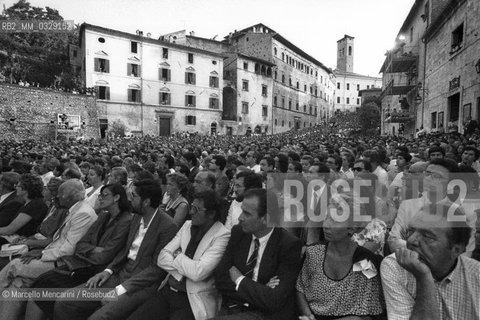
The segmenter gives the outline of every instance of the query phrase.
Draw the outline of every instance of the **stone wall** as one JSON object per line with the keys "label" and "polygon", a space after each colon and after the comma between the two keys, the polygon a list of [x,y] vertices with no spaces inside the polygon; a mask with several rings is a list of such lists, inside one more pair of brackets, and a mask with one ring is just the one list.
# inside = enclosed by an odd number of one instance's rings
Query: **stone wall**
{"label": "stone wall", "polygon": [[[478,100],[480,96],[480,76],[475,69],[475,63],[479,60],[480,44],[480,9],[480,3],[476,0],[469,0],[459,7],[452,15],[427,42],[426,84],[427,94],[425,99],[424,122],[424,127],[431,128],[431,113],[436,112],[444,112],[444,122],[445,126],[450,120],[450,114],[448,98],[456,94],[460,95],[459,120],[454,122],[462,133],[462,125],[467,115],[462,111],[470,105],[472,119],[480,120]],[[463,41],[461,49],[452,52],[452,32],[463,23],[464,27]],[[459,85],[455,86],[449,85],[453,80],[459,77]]]}
{"label": "stone wall", "polygon": [[57,123],[57,114],[61,114],[80,115],[80,123],[85,122],[84,128],[80,130],[76,136],[82,136],[86,139],[95,138],[99,138],[99,132],[98,115],[96,105],[96,99],[92,96],[88,96],[68,93],[46,89],[33,87],[25,87],[3,83],[0,83],[0,139],[54,139],[55,135],[55,127],[51,122]]}

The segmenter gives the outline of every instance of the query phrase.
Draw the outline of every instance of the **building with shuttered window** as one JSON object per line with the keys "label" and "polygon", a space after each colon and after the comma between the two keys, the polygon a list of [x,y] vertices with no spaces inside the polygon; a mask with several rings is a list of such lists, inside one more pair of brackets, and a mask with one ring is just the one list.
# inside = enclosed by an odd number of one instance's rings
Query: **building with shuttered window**
{"label": "building with shuttered window", "polygon": [[158,135],[167,136],[177,132],[197,132],[203,134],[216,133],[222,116],[223,63],[224,58],[221,54],[210,51],[178,44],[171,40],[155,40],[139,32],[132,34],[83,23],[80,30],[80,51],[82,62],[82,79],[87,87],[96,87],[97,105],[100,113],[99,117],[102,124],[120,122],[126,126],[127,132],[136,135]]}

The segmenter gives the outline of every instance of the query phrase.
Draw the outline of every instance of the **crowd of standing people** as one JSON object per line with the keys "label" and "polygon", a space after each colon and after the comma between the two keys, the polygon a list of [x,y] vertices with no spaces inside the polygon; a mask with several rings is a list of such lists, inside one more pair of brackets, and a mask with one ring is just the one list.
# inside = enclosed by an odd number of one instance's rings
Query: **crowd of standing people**
{"label": "crowd of standing people", "polygon": [[[479,132],[425,135],[410,139],[395,136],[371,137],[338,135],[317,127],[268,136],[231,137],[194,135],[169,137],[118,138],[107,141],[0,141],[0,243],[0,285],[2,289],[46,288],[66,290],[70,288],[109,289],[118,297],[110,301],[59,299],[55,301],[4,299],[0,301],[0,316],[6,319],[300,319],[480,319],[480,136]],[[297,189],[285,188],[287,180],[294,181]],[[358,219],[357,211],[367,219]]]}

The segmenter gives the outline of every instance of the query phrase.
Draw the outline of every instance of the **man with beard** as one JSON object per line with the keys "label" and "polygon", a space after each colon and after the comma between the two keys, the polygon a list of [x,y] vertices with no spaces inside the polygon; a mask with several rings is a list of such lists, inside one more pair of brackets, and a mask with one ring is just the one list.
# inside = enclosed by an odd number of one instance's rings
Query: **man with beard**
{"label": "man with beard", "polygon": [[57,301],[55,305],[55,319],[117,319],[126,317],[148,298],[143,289],[151,286],[156,288],[166,276],[166,272],[158,267],[155,263],[160,252],[164,247],[176,234],[177,228],[173,220],[164,212],[158,209],[161,199],[162,190],[159,184],[152,180],[143,180],[134,183],[132,198],[132,205],[135,215],[132,221],[125,249],[109,264],[105,270],[92,277],[80,287],[97,288],[111,288],[115,290],[119,299],[105,304],[100,301]]}

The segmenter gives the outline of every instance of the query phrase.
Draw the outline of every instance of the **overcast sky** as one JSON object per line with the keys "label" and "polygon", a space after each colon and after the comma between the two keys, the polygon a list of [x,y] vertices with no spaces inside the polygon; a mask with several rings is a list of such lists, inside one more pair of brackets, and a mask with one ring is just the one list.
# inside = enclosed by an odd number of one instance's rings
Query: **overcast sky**
{"label": "overcast sky", "polygon": [[[195,35],[200,37],[221,39],[229,33],[261,22],[279,33],[300,48],[330,68],[336,68],[336,42],[346,34],[355,37],[354,72],[373,76],[377,76],[384,59],[386,50],[392,48],[397,34],[415,0],[194,0],[30,0],[31,5],[43,7],[48,6],[58,10],[64,19],[80,23],[84,22],[105,27],[133,33],[138,29],[143,31],[145,36],[149,31],[155,39],[161,34],[180,30],[195,31]],[[1,4],[9,7],[18,0],[0,0]]]}

